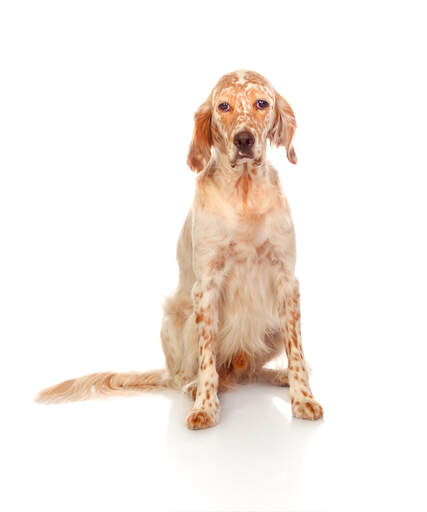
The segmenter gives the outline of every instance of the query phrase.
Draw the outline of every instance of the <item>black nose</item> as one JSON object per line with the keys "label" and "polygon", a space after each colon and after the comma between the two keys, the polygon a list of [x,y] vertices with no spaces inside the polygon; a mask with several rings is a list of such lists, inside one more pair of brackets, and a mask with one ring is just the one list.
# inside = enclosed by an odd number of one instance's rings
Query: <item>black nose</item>
{"label": "black nose", "polygon": [[245,154],[250,154],[253,145],[255,141],[254,136],[248,131],[241,131],[236,134],[233,141],[235,146],[237,147],[239,151]]}

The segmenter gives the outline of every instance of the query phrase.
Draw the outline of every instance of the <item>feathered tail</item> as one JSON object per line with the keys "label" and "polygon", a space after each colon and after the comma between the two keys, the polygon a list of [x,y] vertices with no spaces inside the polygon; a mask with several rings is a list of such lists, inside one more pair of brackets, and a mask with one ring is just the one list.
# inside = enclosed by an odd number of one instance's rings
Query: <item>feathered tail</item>
{"label": "feathered tail", "polygon": [[70,401],[79,401],[109,395],[127,395],[142,391],[166,389],[170,387],[170,380],[167,370],[163,369],[140,373],[136,372],[120,373],[107,372],[103,373],[96,373],[70,380],[65,381],[61,383],[47,388],[41,391],[36,397],[36,401],[42,403],[56,403]]}

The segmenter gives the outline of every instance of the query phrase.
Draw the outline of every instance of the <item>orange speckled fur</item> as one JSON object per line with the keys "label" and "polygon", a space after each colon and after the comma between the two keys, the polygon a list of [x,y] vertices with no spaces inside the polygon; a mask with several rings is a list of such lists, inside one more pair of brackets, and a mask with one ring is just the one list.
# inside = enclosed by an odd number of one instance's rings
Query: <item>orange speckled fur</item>
{"label": "orange speckled fur", "polygon": [[[223,76],[195,115],[195,125],[187,161],[190,168],[198,173],[194,201],[183,227],[178,243],[177,252],[180,274],[178,288],[165,302],[161,336],[167,369],[143,373],[114,374],[106,373],[94,374],[65,382],[42,391],[37,398],[41,403],[84,399],[101,394],[125,393],[147,389],[182,388],[195,400],[185,422],[191,430],[214,426],[219,420],[220,405],[217,393],[230,388],[237,382],[259,381],[281,386],[290,386],[292,412],[295,417],[314,420],[323,416],[322,407],[314,400],[309,384],[309,377],[301,342],[298,280],[295,276],[295,235],[289,207],[281,188],[277,172],[266,158],[266,142],[285,147],[288,160],[293,163],[297,161],[292,142],[296,127],[295,117],[291,107],[263,76],[251,71],[239,71]],[[288,371],[265,368],[265,364],[285,351],[288,359]],[[248,154],[235,142],[240,133],[249,133],[253,137]]]}

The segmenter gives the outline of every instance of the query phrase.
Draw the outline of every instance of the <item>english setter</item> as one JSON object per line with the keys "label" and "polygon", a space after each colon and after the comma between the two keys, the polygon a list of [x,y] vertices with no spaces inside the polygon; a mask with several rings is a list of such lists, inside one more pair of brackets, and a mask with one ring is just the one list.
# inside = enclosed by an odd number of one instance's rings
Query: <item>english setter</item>
{"label": "english setter", "polygon": [[[190,168],[198,173],[194,201],[181,232],[178,243],[179,283],[175,292],[165,302],[161,336],[167,369],[140,373],[98,373],[67,381],[42,391],[37,398],[41,403],[86,399],[96,395],[127,393],[134,390],[172,388],[184,390],[195,400],[185,422],[190,429],[201,429],[218,424],[220,407],[218,393],[238,382],[262,381],[281,386],[290,386],[291,411],[295,417],[314,420],[323,417],[322,407],[314,400],[309,384],[309,375],[301,343],[299,286],[295,274],[295,235],[289,207],[280,185],[278,174],[266,158],[267,141],[285,148],[289,161],[295,164],[297,160],[292,141],[296,127],[293,110],[264,77],[252,71],[238,71],[223,76],[195,115],[195,125],[187,161]],[[284,351],[287,355],[288,370],[275,370],[264,366]]]}

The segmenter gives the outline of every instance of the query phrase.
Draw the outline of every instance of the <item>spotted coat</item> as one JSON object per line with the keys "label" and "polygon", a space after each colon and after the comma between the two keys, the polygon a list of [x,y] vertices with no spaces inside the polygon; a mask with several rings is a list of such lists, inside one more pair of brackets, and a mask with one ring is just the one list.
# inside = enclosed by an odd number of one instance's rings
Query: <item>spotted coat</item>
{"label": "spotted coat", "polygon": [[[296,126],[295,116],[290,106],[260,74],[248,71],[238,71],[222,77],[195,115],[195,126],[188,157],[189,167],[198,173],[194,201],[179,238],[177,252],[180,274],[177,290],[166,301],[161,335],[169,373],[175,386],[184,388],[195,400],[187,419],[187,426],[192,429],[207,428],[219,422],[219,391],[232,387],[233,383],[255,380],[290,386],[292,412],[297,418],[318,419],[323,415],[322,407],[314,400],[309,384],[309,377],[301,343],[299,291],[295,272],[295,235],[289,207],[281,188],[277,172],[266,158],[266,142],[285,147],[289,162],[297,162],[292,142]],[[288,360],[288,372],[264,368],[265,364],[285,350]],[[251,134],[251,145],[243,149],[236,142],[236,136],[243,132]]]}

